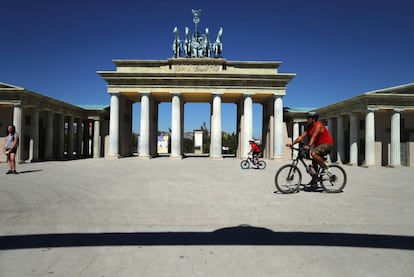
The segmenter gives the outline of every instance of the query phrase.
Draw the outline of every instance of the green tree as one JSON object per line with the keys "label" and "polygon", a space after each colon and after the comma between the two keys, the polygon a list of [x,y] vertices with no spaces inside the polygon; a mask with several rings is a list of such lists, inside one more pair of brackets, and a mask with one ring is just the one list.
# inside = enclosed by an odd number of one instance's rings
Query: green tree
{"label": "green tree", "polygon": [[184,138],[183,145],[184,154],[185,153],[194,153],[194,142],[193,140],[188,138]]}
{"label": "green tree", "polygon": [[229,133],[223,132],[222,135],[222,145],[226,147],[229,147],[229,154],[236,154],[237,146],[237,136],[235,132]]}
{"label": "green tree", "polygon": [[132,149],[133,153],[136,153],[138,149],[138,134],[134,133],[132,133]]}
{"label": "green tree", "polygon": [[209,153],[210,151],[210,135],[205,122],[203,122],[201,127],[200,128],[203,132],[203,153]]}

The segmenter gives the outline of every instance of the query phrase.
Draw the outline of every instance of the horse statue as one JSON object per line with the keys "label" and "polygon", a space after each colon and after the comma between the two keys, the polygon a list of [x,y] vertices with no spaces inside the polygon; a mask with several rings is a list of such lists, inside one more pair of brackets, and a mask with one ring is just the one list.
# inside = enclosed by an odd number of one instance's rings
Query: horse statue
{"label": "horse statue", "polygon": [[173,43],[172,48],[174,54],[174,58],[177,58],[181,56],[181,42],[179,38],[179,34],[178,29],[176,26],[173,30],[174,36],[175,34],[175,39]]}
{"label": "horse statue", "polygon": [[222,53],[223,48],[221,40],[221,37],[223,33],[223,29],[222,26],[219,30],[215,43],[214,42],[213,47],[214,57],[216,58],[220,58]]}
{"label": "horse statue", "polygon": [[204,57],[210,57],[211,55],[211,48],[209,38],[209,30],[207,27],[205,30],[204,48]]}
{"label": "horse statue", "polygon": [[189,28],[187,27],[185,27],[185,36],[184,49],[185,55],[186,57],[190,57],[191,55],[191,43],[189,35]]}

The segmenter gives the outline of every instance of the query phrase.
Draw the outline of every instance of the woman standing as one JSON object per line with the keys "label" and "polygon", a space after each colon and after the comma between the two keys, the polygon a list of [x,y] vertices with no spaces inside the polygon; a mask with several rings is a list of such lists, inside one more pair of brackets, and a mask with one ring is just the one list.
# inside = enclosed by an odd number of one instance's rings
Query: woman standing
{"label": "woman standing", "polygon": [[8,125],[7,127],[6,136],[3,148],[3,150],[7,157],[7,161],[9,166],[9,170],[5,173],[8,174],[19,174],[16,170],[16,164],[15,160],[17,149],[19,142],[19,137],[18,133],[16,133],[14,125]]}

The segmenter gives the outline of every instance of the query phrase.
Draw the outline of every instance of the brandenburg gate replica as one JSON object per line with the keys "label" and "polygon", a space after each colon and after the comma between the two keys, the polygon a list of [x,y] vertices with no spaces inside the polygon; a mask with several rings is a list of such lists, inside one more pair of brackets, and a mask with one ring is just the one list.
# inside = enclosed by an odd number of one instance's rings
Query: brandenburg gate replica
{"label": "brandenburg gate replica", "polygon": [[283,158],[285,149],[284,144],[287,136],[283,118],[283,97],[286,93],[287,84],[294,78],[295,74],[282,74],[277,71],[282,62],[254,61],[230,61],[222,58],[223,48],[222,38],[223,28],[219,29],[215,41],[211,41],[208,27],[203,34],[198,29],[201,10],[192,10],[195,30],[190,37],[189,27],[185,27],[185,40],[181,42],[177,26],[172,30],[175,37],[172,47],[173,57],[166,60],[112,60],[116,66],[116,71],[98,71],[99,75],[107,82],[107,92],[111,95],[110,106],[109,139],[107,157],[115,157],[130,156],[132,152],[132,105],[137,102],[141,102],[139,152],[139,158],[149,158],[157,156],[158,106],[160,102],[171,102],[171,149],[170,158],[180,160],[183,156],[184,117],[184,104],[189,103],[211,103],[210,119],[210,159],[222,159],[222,103],[233,103],[237,105],[236,130],[238,147],[236,155],[240,158],[247,156],[250,148],[248,142],[253,136],[253,104],[261,104],[263,108],[262,145],[264,158],[271,159]]}

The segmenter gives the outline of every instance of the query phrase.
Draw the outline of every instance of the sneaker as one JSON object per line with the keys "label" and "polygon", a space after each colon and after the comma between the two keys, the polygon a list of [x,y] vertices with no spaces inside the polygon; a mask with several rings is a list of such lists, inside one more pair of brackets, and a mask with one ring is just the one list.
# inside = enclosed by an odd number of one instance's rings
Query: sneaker
{"label": "sneaker", "polygon": [[309,186],[305,186],[304,191],[313,192],[318,190],[319,189],[317,183],[315,183]]}
{"label": "sneaker", "polygon": [[315,178],[312,178],[310,182],[304,186],[308,187],[317,186],[317,182]]}
{"label": "sneaker", "polygon": [[318,189],[318,182],[317,178],[313,177],[312,177],[311,181],[307,184],[304,186],[304,190],[307,191],[314,191]]}
{"label": "sneaker", "polygon": [[12,174],[13,172],[14,171],[10,170],[5,173],[7,174]]}
{"label": "sneaker", "polygon": [[15,170],[14,169],[13,174],[20,174]]}

